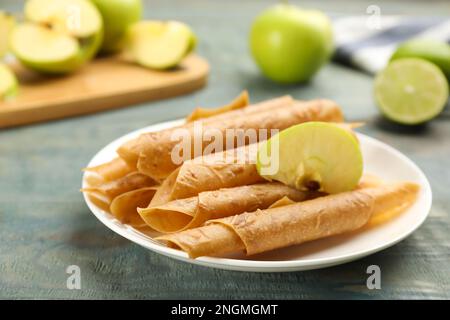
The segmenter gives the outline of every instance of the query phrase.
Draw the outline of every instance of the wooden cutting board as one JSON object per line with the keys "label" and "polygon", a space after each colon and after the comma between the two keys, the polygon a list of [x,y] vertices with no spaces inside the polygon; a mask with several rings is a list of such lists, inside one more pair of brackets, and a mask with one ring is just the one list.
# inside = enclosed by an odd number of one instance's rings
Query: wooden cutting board
{"label": "wooden cutting board", "polygon": [[189,55],[176,69],[167,71],[155,71],[122,61],[115,57],[100,58],[93,61],[75,74],[64,76],[43,76],[27,70],[19,65],[12,66],[19,79],[20,85],[18,95],[12,100],[0,103],[0,128],[96,112],[108,109],[128,106],[141,102],[162,99],[187,93],[203,87],[206,83],[210,65],[202,58],[195,55]]}

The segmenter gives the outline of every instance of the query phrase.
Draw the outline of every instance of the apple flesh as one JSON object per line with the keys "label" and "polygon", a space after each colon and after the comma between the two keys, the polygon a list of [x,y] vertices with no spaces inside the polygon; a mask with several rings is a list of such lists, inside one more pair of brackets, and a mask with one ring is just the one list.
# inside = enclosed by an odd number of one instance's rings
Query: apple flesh
{"label": "apple flesh", "polygon": [[2,30],[1,34],[0,35],[0,58],[1,58],[6,54],[9,49],[9,37],[11,32],[15,25],[15,18],[11,15],[5,12],[1,11],[0,12],[0,30]]}
{"label": "apple flesh", "polygon": [[18,59],[26,66],[39,72],[56,74],[74,72],[93,57],[98,50],[102,40],[102,19],[99,12],[93,4],[86,0],[30,0],[26,3],[25,10],[26,22],[17,26],[13,31],[10,38],[10,45],[11,49]]}
{"label": "apple flesh", "polygon": [[141,21],[130,27],[127,34],[127,51],[124,53],[128,60],[132,60],[145,67],[156,69],[167,69],[175,66],[187,55],[195,48],[196,42],[196,37],[189,27],[181,22],[173,21],[161,22],[163,21]]}
{"label": "apple flesh", "polygon": [[15,76],[11,70],[5,65],[1,63],[0,64],[0,101],[2,100],[6,100],[12,97],[16,94],[18,85],[18,82]]}
{"label": "apple flesh", "polygon": [[101,51],[105,53],[112,53],[120,51],[123,48],[126,34],[128,27],[140,20],[142,15],[142,0],[92,0],[102,15],[104,27],[104,38],[101,47]]}
{"label": "apple flesh", "polygon": [[287,84],[305,82],[312,78],[322,65],[329,60],[333,51],[333,39],[331,23],[328,17],[320,11],[312,10],[303,10],[291,5],[279,4],[266,10],[256,18],[252,25],[250,35],[250,47],[253,57],[265,76],[276,82]]}

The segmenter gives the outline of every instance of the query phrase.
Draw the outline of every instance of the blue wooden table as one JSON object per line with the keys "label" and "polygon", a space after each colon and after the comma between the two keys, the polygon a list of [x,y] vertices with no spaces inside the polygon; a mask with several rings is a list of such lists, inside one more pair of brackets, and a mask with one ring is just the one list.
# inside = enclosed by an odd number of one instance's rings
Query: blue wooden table
{"label": "blue wooden table", "polygon": [[[211,73],[208,86],[202,90],[186,96],[93,115],[10,129],[0,131],[0,298],[148,298],[152,299],[225,298],[263,298],[267,299],[316,298],[450,298],[450,120],[448,112],[425,127],[406,130],[390,125],[380,119],[372,98],[373,79],[368,75],[333,64],[326,66],[310,85],[283,87],[275,85],[261,78],[248,53],[247,36],[251,19],[273,1],[147,1],[146,18],[177,19],[190,23],[200,39],[198,51],[211,62]],[[417,232],[392,248],[358,261],[337,267],[305,272],[257,274],[216,270],[183,263],[156,254],[134,244],[109,230],[90,213],[80,194],[81,169],[98,150],[112,140],[134,129],[185,115],[196,106],[215,106],[227,102],[244,88],[248,89],[254,102],[286,93],[304,99],[324,97],[336,100],[343,108],[348,120],[367,122],[362,131],[399,149],[419,165],[430,180],[434,194],[433,207],[429,218]],[[424,14],[449,14],[448,2],[442,1],[377,1],[383,13]],[[333,13],[363,14],[372,1],[301,1],[305,6],[314,7]],[[368,290],[366,268],[373,263],[381,267],[381,290]],[[70,265],[78,265],[81,271],[81,290],[68,290],[66,268]],[[1,0],[1,9],[20,11],[21,1]]]}

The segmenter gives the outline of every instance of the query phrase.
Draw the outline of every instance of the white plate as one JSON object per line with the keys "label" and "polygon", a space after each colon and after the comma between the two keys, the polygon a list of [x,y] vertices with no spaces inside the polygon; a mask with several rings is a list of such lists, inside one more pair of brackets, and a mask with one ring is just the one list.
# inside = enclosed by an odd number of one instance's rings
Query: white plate
{"label": "white plate", "polygon": [[[243,254],[222,258],[204,257],[191,260],[184,252],[166,247],[151,238],[157,234],[149,232],[145,233],[123,224],[112,216],[95,205],[84,195],[86,203],[95,216],[109,228],[124,237],[138,244],[155,252],[186,262],[210,267],[233,270],[259,272],[280,272],[306,270],[321,268],[345,263],[374,253],[396,244],[416,230],[425,220],[431,208],[432,196],[430,185],[423,172],[408,158],[393,148],[377,140],[358,133],[365,162],[365,172],[374,174],[388,181],[405,180],[415,182],[422,187],[417,201],[409,210],[390,221],[386,223],[357,234],[337,236],[287,248],[247,257]],[[142,132],[156,131],[180,124],[184,120],[179,120],[157,124],[141,129],[128,134],[110,143],[95,155],[87,166],[93,166],[106,162],[117,156],[116,149],[124,142],[138,136]],[[82,187],[86,186],[86,173],[83,178]]]}

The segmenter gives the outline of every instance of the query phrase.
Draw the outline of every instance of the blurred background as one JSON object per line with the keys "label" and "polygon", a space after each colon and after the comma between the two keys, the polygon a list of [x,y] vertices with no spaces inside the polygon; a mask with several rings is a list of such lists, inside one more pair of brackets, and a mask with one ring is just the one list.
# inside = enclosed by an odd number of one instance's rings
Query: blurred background
{"label": "blurred background", "polygon": [[[144,19],[178,20],[190,26],[198,39],[196,53],[208,61],[210,70],[207,86],[197,91],[165,100],[140,103],[124,108],[88,115],[0,130],[0,297],[37,298],[333,298],[448,298],[450,276],[448,271],[450,240],[448,233],[450,222],[448,191],[450,187],[450,171],[448,167],[450,144],[450,118],[447,109],[430,123],[418,126],[401,126],[386,120],[379,113],[374,98],[374,75],[354,67],[331,62],[323,66],[309,83],[281,85],[264,78],[249,52],[249,34],[252,22],[261,11],[276,3],[268,0],[222,1],[192,0],[144,1]],[[366,124],[360,131],[388,143],[410,157],[425,173],[431,182],[434,195],[431,216],[420,230],[397,246],[365,259],[339,267],[302,273],[274,274],[249,274],[201,268],[175,261],[149,252],[112,233],[91,215],[78,190],[81,182],[81,170],[98,150],[111,141],[129,132],[152,124],[185,116],[196,106],[213,107],[225,104],[244,89],[248,90],[252,103],[288,93],[298,99],[328,98],[337,101],[349,121],[362,121]],[[381,15],[400,15],[412,18],[450,19],[450,3],[446,0],[391,0],[379,1],[353,0],[315,1],[288,1],[292,4],[323,11],[334,20],[351,15],[367,16],[369,6],[379,6]],[[365,291],[364,269],[371,263],[380,264],[383,270],[383,291]],[[85,291],[65,289],[65,267],[71,264],[80,264],[86,284]],[[14,13],[22,11],[24,1],[0,0],[0,9]]]}

